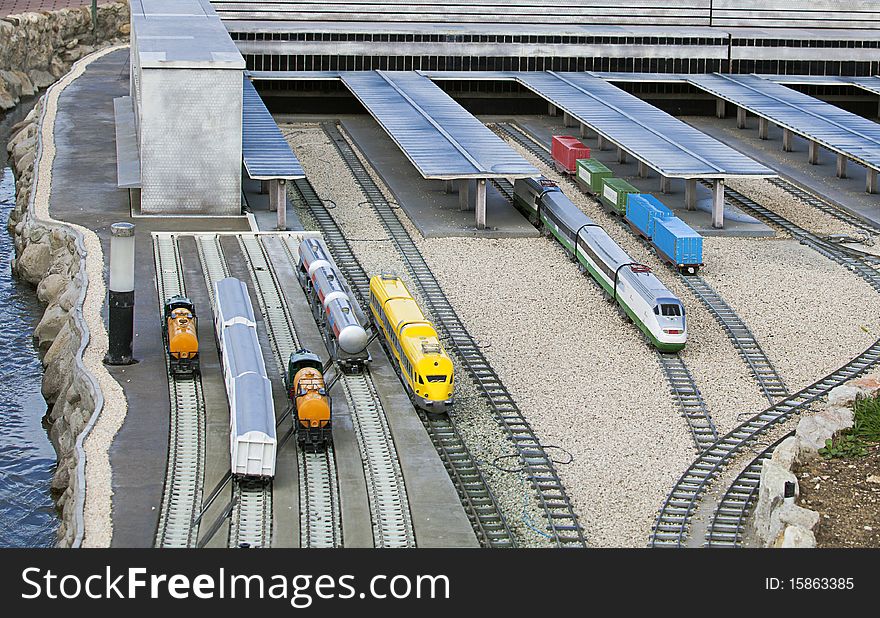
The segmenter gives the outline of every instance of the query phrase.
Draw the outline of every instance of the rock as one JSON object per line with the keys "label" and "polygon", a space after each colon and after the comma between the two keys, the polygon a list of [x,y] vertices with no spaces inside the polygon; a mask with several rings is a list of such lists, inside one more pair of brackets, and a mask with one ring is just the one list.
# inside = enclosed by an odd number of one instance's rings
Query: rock
{"label": "rock", "polygon": [[58,304],[66,311],[70,312],[79,300],[81,292],[81,278],[77,277],[72,280],[68,283],[65,291],[61,295],[58,300]]}
{"label": "rock", "polygon": [[30,72],[30,77],[33,84],[36,89],[45,89],[56,81],[55,77],[47,71],[40,69],[35,69]]}
{"label": "rock", "polygon": [[5,110],[13,109],[19,100],[10,91],[7,84],[0,78],[0,109]]}
{"label": "rock", "polygon": [[873,393],[880,390],[880,374],[874,373],[850,381],[848,384],[868,393]]}
{"label": "rock", "polygon": [[858,387],[846,385],[842,385],[834,388],[829,392],[828,399],[828,406],[845,406],[853,402],[857,396],[862,392]]}
{"label": "rock", "polygon": [[42,280],[37,287],[37,296],[40,301],[47,304],[56,303],[59,297],[65,290],[68,283],[68,278],[58,273],[52,273]]}
{"label": "rock", "polygon": [[774,514],[782,525],[789,525],[798,526],[812,531],[819,522],[820,517],[818,512],[791,503],[787,504],[784,503]]}
{"label": "rock", "polygon": [[796,429],[796,435],[799,441],[800,452],[812,457],[812,452],[824,447],[827,439],[831,437],[827,427],[820,424],[815,417],[809,416],[799,419]]}
{"label": "rock", "polygon": [[59,306],[54,304],[48,307],[39,323],[34,331],[34,337],[38,343],[37,347],[42,351],[48,350],[51,346],[60,331],[68,319],[68,313]]}
{"label": "rock", "polygon": [[814,533],[810,530],[805,529],[798,526],[790,526],[786,528],[778,545],[779,548],[798,548],[811,549],[816,547],[816,539]]}
{"label": "rock", "polygon": [[816,415],[820,423],[825,425],[831,429],[833,433],[852,427],[854,418],[854,411],[848,407],[831,407],[823,410]]}
{"label": "rock", "polygon": [[788,470],[791,470],[793,464],[797,458],[798,452],[798,442],[796,437],[793,436],[788,438],[778,445],[771,456],[771,460]]}
{"label": "rock", "polygon": [[49,267],[51,258],[51,253],[48,244],[32,242],[25,247],[23,252],[16,262],[17,272],[24,280],[36,286],[44,277]]}
{"label": "rock", "polygon": [[797,478],[787,469],[771,459],[763,461],[757,502],[753,518],[755,532],[766,547],[778,534],[778,530],[771,534],[772,516],[774,510],[783,504],[784,490],[786,482],[794,482],[797,486]]}

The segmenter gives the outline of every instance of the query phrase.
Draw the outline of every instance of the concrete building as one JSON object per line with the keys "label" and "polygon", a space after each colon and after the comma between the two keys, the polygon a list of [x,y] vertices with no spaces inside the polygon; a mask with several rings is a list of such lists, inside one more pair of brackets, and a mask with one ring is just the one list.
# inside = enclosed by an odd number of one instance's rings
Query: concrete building
{"label": "concrete building", "polygon": [[143,215],[174,214],[222,216],[239,215],[241,207],[242,125],[242,93],[244,60],[211,6],[206,0],[131,0],[131,96],[128,101],[117,101],[117,124],[128,115],[132,124],[136,153],[119,153],[120,186],[131,189],[133,209]]}

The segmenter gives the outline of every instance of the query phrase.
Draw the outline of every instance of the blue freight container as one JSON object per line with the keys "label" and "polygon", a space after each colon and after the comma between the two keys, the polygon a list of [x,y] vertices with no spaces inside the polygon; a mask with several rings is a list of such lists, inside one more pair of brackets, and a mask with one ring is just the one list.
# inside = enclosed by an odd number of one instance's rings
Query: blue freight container
{"label": "blue freight container", "polygon": [[669,219],[655,219],[653,243],[660,253],[680,268],[686,268],[694,271],[702,264],[703,258],[702,253],[703,237],[675,216]]}
{"label": "blue freight container", "polygon": [[650,239],[654,234],[654,221],[657,219],[668,219],[674,216],[673,212],[660,201],[652,195],[648,194],[627,194],[627,206],[626,217],[630,222],[641,234]]}

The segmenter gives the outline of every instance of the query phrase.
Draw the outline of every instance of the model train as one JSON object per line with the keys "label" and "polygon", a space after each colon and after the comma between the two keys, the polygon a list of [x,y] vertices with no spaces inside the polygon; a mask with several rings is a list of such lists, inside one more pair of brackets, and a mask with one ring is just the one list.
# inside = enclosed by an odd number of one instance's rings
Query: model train
{"label": "model train", "polygon": [[454,378],[452,361],[444,350],[434,327],[425,317],[401,279],[394,275],[384,274],[370,278],[370,312],[375,325],[382,334],[392,362],[415,406],[431,413],[447,413],[453,404]]}
{"label": "model train", "polygon": [[301,349],[291,354],[285,376],[285,383],[289,400],[295,413],[295,427],[298,443],[302,449],[313,451],[322,450],[332,439],[332,401],[326,390],[323,372],[323,364],[317,355],[306,349]]}
{"label": "model train", "polygon": [[277,443],[275,410],[271,387],[258,339],[255,316],[246,285],[240,280],[231,277],[215,282],[213,305],[215,332],[219,348],[230,413],[230,446],[231,472],[234,477],[241,479],[269,480],[274,477]]}
{"label": "model train", "polygon": [[597,224],[573,204],[554,182],[544,177],[516,179],[514,187],[514,204],[532,223],[553,235],[573,260],[596,280],[610,299],[634,322],[657,349],[666,352],[674,352],[683,349],[687,339],[685,312],[681,301],[652,274],[649,267],[636,262]]}
{"label": "model train", "polygon": [[369,359],[367,348],[369,340],[364,324],[367,320],[357,303],[353,302],[349,287],[338,270],[322,240],[313,237],[301,242],[298,248],[298,278],[309,301],[314,316],[324,337],[330,356],[346,371],[358,371]]}
{"label": "model train", "polygon": [[164,303],[163,318],[163,336],[168,357],[169,374],[174,378],[185,377],[193,377],[200,372],[199,355],[199,345],[197,331],[197,320],[194,306],[191,300],[183,296],[178,295],[170,298]]}
{"label": "model train", "polygon": [[662,259],[685,274],[695,274],[703,264],[702,237],[674,214],[670,209],[652,195],[642,193],[634,186],[622,179],[614,177],[612,171],[600,162],[590,158],[590,150],[575,138],[568,136],[553,136],[551,152],[557,169],[574,175],[578,185],[587,192],[595,195],[608,212],[622,216],[637,234],[648,240]]}

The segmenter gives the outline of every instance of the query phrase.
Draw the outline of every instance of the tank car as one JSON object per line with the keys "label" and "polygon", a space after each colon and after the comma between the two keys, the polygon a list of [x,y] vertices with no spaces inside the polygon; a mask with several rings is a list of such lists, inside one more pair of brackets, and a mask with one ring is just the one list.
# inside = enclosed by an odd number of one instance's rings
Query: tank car
{"label": "tank car", "polygon": [[299,259],[298,278],[306,294],[331,356],[346,371],[357,371],[369,358],[367,347],[369,340],[364,324],[366,320],[358,305],[353,301],[347,284],[330,257],[327,248],[320,239],[311,238],[303,241],[299,247]]}
{"label": "tank car", "polygon": [[170,298],[164,303],[163,320],[163,331],[168,357],[169,374],[174,378],[185,377],[193,377],[200,372],[199,357],[199,345],[197,331],[197,320],[194,306],[191,300],[183,296],[178,295]]}
{"label": "tank car", "polygon": [[274,402],[257,334],[255,316],[246,285],[238,279],[227,278],[214,283],[214,321],[230,412],[230,462],[232,476],[241,479],[269,480],[274,477],[277,445]]}
{"label": "tank car", "polygon": [[318,355],[305,348],[291,354],[285,378],[288,397],[295,414],[295,428],[298,442],[302,448],[309,450],[321,450],[332,440],[332,401],[326,390],[323,372],[323,365]]}

